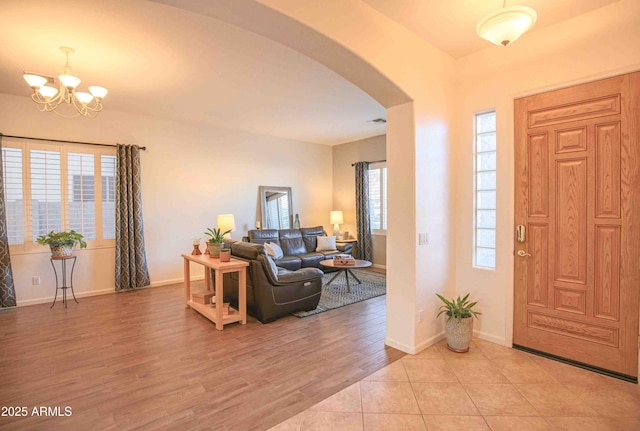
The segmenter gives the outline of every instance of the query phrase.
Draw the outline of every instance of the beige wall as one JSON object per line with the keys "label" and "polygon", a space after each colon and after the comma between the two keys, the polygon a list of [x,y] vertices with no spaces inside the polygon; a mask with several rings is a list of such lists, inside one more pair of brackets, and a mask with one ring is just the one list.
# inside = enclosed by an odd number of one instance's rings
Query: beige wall
{"label": "beige wall", "polygon": [[[333,210],[343,210],[344,224],[340,226],[342,231],[349,231],[351,235],[357,236],[356,231],[355,179],[353,163],[363,161],[386,160],[386,136],[382,135],[366,139],[339,145],[333,147]],[[386,235],[373,235],[373,265],[380,267],[386,267]]]}
{"label": "beige wall", "polygon": [[[482,337],[510,345],[512,338],[513,303],[514,159],[513,151],[513,99],[527,95],[640,69],[640,2],[633,0],[623,0],[560,24],[543,29],[524,37],[505,49],[497,46],[458,60],[459,79],[457,86],[457,123],[461,132],[457,145],[459,153],[457,168],[457,251],[456,268],[457,292],[463,294],[469,291],[480,302],[478,308],[483,313],[475,328]],[[495,108],[497,115],[498,190],[497,251],[497,266],[495,270],[472,268],[473,183],[472,170],[473,133],[472,119],[475,112]]]}
{"label": "beige wall", "polygon": [[[0,131],[5,134],[95,142],[135,144],[148,147],[142,155],[143,204],[146,248],[151,280],[154,285],[180,281],[182,277],[182,254],[192,251],[192,238],[203,234],[206,227],[215,226],[217,213],[231,213],[235,215],[237,230],[230,235],[238,240],[254,225],[258,211],[258,186],[292,186],[294,212],[299,214],[304,226],[323,225],[328,228],[328,215],[332,207],[332,178],[327,173],[332,171],[332,147],[284,140],[270,137],[105,110],[95,119],[64,119],[52,113],[39,113],[29,98],[0,94]],[[18,305],[52,300],[54,281],[47,250],[43,247],[42,253],[11,255]],[[79,250],[73,288],[81,295],[112,292],[114,288],[114,248],[93,250]],[[34,274],[42,277],[42,286],[31,286],[31,278]],[[203,276],[200,267],[191,272]]]}

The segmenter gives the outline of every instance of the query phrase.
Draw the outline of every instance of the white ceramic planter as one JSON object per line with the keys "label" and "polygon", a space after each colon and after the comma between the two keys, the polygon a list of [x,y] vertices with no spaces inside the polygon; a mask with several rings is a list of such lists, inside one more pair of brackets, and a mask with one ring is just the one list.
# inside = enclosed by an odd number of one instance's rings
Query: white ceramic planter
{"label": "white ceramic planter", "polygon": [[223,244],[221,243],[207,243],[209,252],[211,258],[219,258],[220,250],[223,246]]}
{"label": "white ceramic planter", "polygon": [[469,317],[461,319],[451,318],[453,319],[447,320],[448,316],[445,315],[445,330],[448,347],[451,351],[462,353],[468,351],[472,336],[473,330],[473,317]]}

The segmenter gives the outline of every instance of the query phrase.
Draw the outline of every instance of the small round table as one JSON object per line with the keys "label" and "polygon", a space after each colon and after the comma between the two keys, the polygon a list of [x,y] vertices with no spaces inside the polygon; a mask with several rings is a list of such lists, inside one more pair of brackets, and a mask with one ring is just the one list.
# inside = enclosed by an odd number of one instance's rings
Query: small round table
{"label": "small round table", "polygon": [[373,264],[370,261],[354,259],[354,263],[350,265],[346,265],[336,264],[333,259],[328,259],[320,262],[321,266],[330,268],[334,268],[339,270],[337,274],[333,276],[329,282],[325,286],[330,285],[340,274],[344,273],[346,278],[347,286],[347,290],[350,294],[350,288],[349,275],[353,277],[359,285],[362,282],[352,273],[351,269],[356,268],[364,268],[369,267]]}
{"label": "small round table", "polygon": [[[51,257],[51,263],[54,271],[56,282],[56,290],[55,294],[54,301],[50,308],[53,308],[56,302],[57,298],[57,294],[58,290],[62,290],[62,301],[66,309],[67,307],[67,289],[71,289],[74,301],[78,303],[74,293],[73,286],[73,271],[75,267],[76,260],[76,256],[64,256],[60,257]],[[58,278],[58,274],[54,262],[56,261],[61,261],[62,282],[62,286],[59,285]],[[67,286],[67,271],[66,264],[68,259],[73,259],[73,262],[70,274],[70,285]]]}

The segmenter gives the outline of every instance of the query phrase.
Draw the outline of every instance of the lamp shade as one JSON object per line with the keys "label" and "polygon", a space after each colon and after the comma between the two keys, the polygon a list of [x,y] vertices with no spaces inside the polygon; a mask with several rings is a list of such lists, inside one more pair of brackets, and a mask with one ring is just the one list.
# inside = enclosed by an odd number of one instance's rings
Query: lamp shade
{"label": "lamp shade", "polygon": [[342,224],[343,222],[343,215],[342,211],[331,211],[330,216],[330,223],[333,224]]}
{"label": "lamp shade", "polygon": [[217,216],[217,226],[222,232],[233,231],[236,229],[235,223],[235,219],[233,214],[221,214]]}
{"label": "lamp shade", "polygon": [[75,92],[74,94],[75,96],[81,103],[86,104],[90,103],[93,99],[95,97],[91,94],[84,92]]}
{"label": "lamp shade", "polygon": [[40,88],[44,86],[48,81],[47,78],[38,75],[30,74],[25,73],[23,76],[28,85],[33,88]]}
{"label": "lamp shade", "polygon": [[486,16],[479,21],[476,29],[479,36],[497,45],[506,46],[516,40],[533,26],[537,19],[537,14],[535,10],[529,7],[523,6],[513,6],[498,10]]}
{"label": "lamp shade", "polygon": [[59,79],[64,86],[69,89],[74,89],[79,85],[81,81],[78,77],[70,75],[58,75]]}

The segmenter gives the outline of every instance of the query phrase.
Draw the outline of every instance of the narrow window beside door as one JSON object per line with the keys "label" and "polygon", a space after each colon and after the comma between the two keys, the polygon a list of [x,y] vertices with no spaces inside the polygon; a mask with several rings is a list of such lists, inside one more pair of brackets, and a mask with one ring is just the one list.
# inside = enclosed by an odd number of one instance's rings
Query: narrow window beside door
{"label": "narrow window beside door", "polygon": [[495,111],[479,113],[475,115],[474,170],[474,257],[473,262],[476,267],[496,268],[496,167],[497,163],[496,156],[496,115]]}

